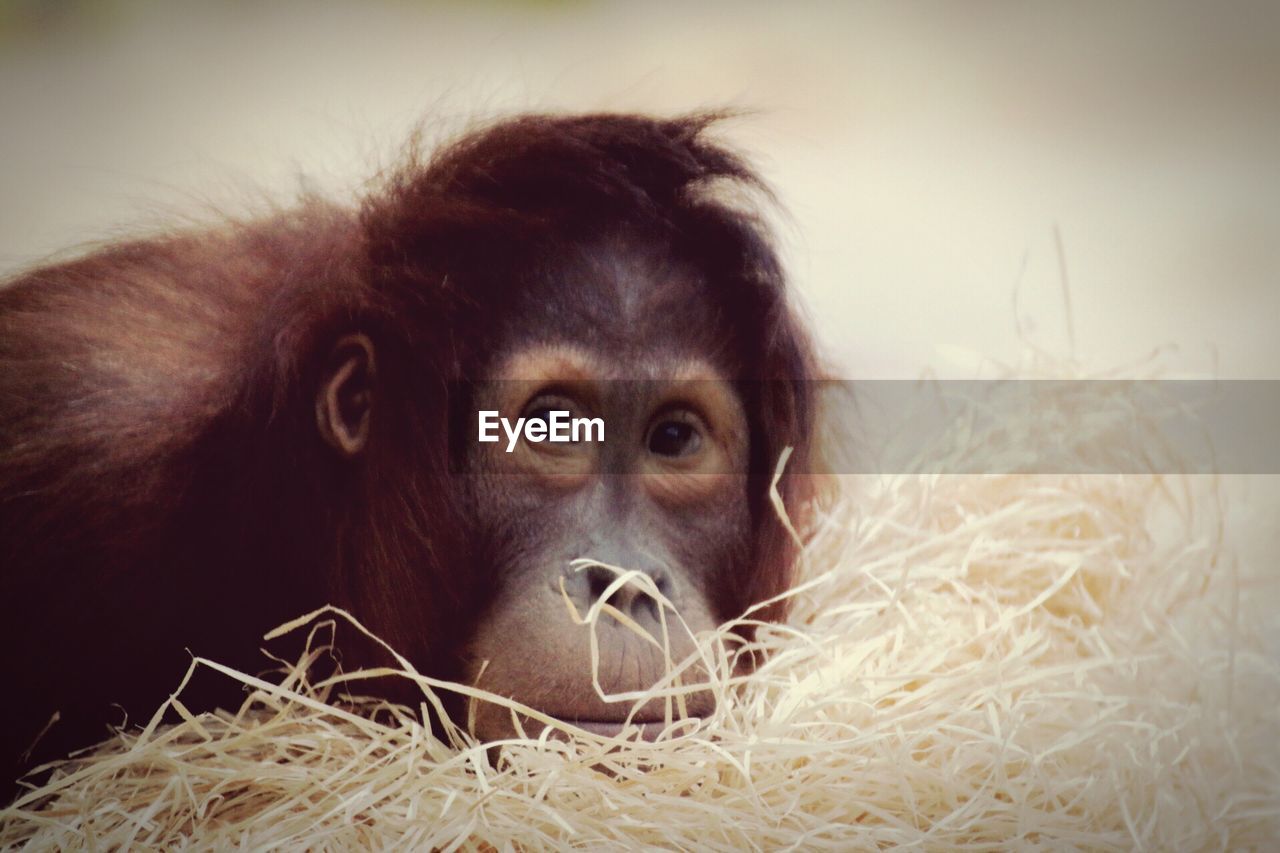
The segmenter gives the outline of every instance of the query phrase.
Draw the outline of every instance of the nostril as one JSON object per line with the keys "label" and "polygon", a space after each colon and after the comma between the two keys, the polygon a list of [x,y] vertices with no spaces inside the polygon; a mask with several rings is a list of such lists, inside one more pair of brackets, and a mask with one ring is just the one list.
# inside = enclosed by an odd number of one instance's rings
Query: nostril
{"label": "nostril", "polygon": [[654,623],[658,623],[661,619],[659,601],[649,594],[641,593],[636,596],[632,603],[632,615],[635,617],[644,617]]}
{"label": "nostril", "polygon": [[615,577],[614,573],[600,566],[590,566],[587,570],[588,589],[591,603],[593,603],[601,598]]}
{"label": "nostril", "polygon": [[[614,590],[606,601],[610,605],[633,615],[645,615],[655,620],[660,618],[660,602],[648,593],[643,581],[634,580]],[[619,575],[612,570],[596,564],[587,568],[585,572],[590,604],[603,598],[609,587],[614,584]],[[669,597],[671,585],[665,573],[657,571],[647,573],[662,597]]]}

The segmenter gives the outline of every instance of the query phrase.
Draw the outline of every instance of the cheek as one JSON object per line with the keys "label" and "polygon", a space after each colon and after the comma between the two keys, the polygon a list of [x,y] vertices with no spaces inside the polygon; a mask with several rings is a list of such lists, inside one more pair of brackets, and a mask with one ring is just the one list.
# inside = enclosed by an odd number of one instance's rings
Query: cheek
{"label": "cheek", "polygon": [[674,568],[685,598],[698,598],[715,614],[717,622],[736,615],[726,603],[734,602],[733,591],[747,584],[752,570],[753,538],[745,478],[727,475],[666,475],[659,477],[633,476],[635,504],[628,527],[638,534],[633,541],[662,565]]}
{"label": "cheek", "polygon": [[511,494],[544,495],[550,499],[583,488],[598,471],[600,464],[598,444],[584,442],[576,444],[530,443],[520,438],[508,453],[508,435],[502,434],[498,442],[472,443],[468,450],[466,470],[496,483],[494,488]]}
{"label": "cheek", "polygon": [[741,430],[720,428],[706,438],[706,444],[702,451],[688,457],[666,457],[648,454],[641,458],[637,470],[643,492],[657,504],[686,512],[723,512],[727,504],[746,503],[746,480],[747,458],[746,443]]}

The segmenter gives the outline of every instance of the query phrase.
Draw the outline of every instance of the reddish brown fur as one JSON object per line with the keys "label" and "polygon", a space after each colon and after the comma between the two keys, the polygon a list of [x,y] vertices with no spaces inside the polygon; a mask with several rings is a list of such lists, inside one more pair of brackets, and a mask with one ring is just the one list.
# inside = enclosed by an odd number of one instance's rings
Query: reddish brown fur
{"label": "reddish brown fur", "polygon": [[[789,470],[805,471],[813,416],[811,352],[787,300],[782,273],[762,229],[751,217],[714,201],[713,183],[757,184],[740,160],[704,139],[708,116],[668,120],[600,115],[516,118],[464,139],[426,163],[413,160],[356,212],[308,199],[292,212],[212,230],[116,245],[73,262],[34,270],[0,289],[0,658],[7,688],[0,728],[0,766],[9,767],[57,708],[64,718],[42,745],[46,755],[100,736],[110,702],[144,716],[175,686],[192,652],[256,670],[260,635],[276,624],[327,601],[346,607],[428,673],[457,676],[458,654],[501,581],[479,564],[458,482],[458,381],[474,374],[485,355],[521,332],[520,318],[495,322],[521,276],[622,234],[680,257],[721,309],[713,347],[741,386],[751,428],[750,512],[755,533],[749,563],[719,583],[714,612],[723,619],[788,587],[795,550],[767,501],[766,489],[782,447],[795,447]],[[315,434],[313,398],[336,338],[355,329],[368,335],[378,350],[378,394],[367,453],[358,462],[336,458]],[[807,477],[787,476],[780,485],[789,508],[802,506]],[[216,685],[192,694],[195,705],[235,702]]]}

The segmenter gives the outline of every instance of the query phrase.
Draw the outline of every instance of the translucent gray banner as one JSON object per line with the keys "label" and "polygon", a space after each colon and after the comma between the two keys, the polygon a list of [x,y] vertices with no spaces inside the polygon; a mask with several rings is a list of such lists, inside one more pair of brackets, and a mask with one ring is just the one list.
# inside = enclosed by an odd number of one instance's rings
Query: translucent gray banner
{"label": "translucent gray banner", "polygon": [[1010,473],[1101,474],[1167,473],[1280,474],[1280,381],[1148,380],[996,380],[992,381],[856,381],[830,384],[820,396],[828,403],[824,428],[833,431],[831,470],[852,473],[1006,474]]}
{"label": "translucent gray banner", "polygon": [[1164,473],[1280,474],[1280,381],[1238,380],[847,380],[808,383],[650,380],[489,382],[454,386],[451,402],[464,406],[452,418],[456,473],[474,469],[467,459],[479,453],[502,454],[522,442],[493,424],[499,414],[514,423],[549,398],[574,417],[600,418],[604,439],[581,449],[597,472],[634,473],[636,456],[653,450],[652,431],[671,411],[693,411],[690,421],[714,437],[733,407],[724,401],[735,396],[754,450],[742,454],[734,472],[771,473],[758,450],[777,408],[807,400],[814,406],[813,454],[792,456],[792,473],[881,474],[1119,474]]}

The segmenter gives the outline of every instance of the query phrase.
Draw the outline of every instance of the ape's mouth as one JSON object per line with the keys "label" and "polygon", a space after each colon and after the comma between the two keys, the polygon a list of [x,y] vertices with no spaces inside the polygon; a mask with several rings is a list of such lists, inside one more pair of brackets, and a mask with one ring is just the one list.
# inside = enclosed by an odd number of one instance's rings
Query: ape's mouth
{"label": "ape's mouth", "polygon": [[633,720],[629,722],[620,720],[570,720],[571,724],[588,732],[606,737],[616,737],[624,734],[631,730],[639,729],[639,738],[646,741],[654,741],[661,733],[670,728],[672,735],[686,733],[694,727],[703,718],[699,716],[691,716],[668,721],[660,719],[654,720]]}

